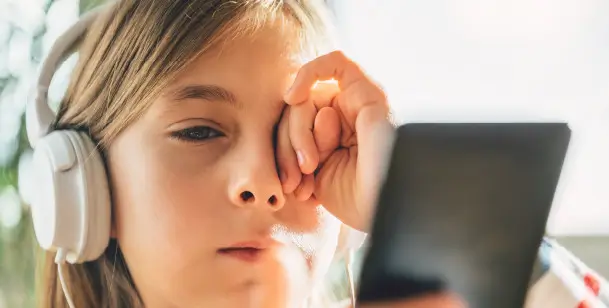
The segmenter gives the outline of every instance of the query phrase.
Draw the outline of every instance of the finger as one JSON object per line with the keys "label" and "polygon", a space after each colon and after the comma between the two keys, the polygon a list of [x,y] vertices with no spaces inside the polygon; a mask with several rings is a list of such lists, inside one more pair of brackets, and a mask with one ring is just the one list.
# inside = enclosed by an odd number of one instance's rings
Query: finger
{"label": "finger", "polygon": [[289,121],[290,107],[288,106],[284,111],[284,112],[278,126],[277,133],[276,157],[277,161],[278,169],[284,193],[289,194],[293,192],[297,188],[301,181],[302,174],[298,165],[297,158],[291,143],[289,133]]}
{"label": "finger", "polygon": [[314,191],[315,182],[314,181],[314,176],[311,174],[307,174],[302,177],[302,180],[298,187],[294,190],[294,195],[298,201],[304,201],[309,200],[312,195]]}
{"label": "finger", "polygon": [[341,51],[335,51],[321,56],[302,66],[297,75],[292,86],[288,91],[284,97],[287,104],[294,105],[305,102],[309,96],[312,87],[320,80],[326,80],[335,79],[338,84],[340,90],[344,90],[360,80],[368,80],[368,79],[358,65],[348,58]]}
{"label": "finger", "polygon": [[315,121],[313,131],[314,138],[318,149],[320,164],[323,164],[332,152],[339,146],[341,130],[339,114],[332,107],[324,107],[318,111]]}
{"label": "finger", "polygon": [[467,307],[458,297],[451,295],[430,295],[422,297],[408,300],[400,301],[396,301],[384,303],[366,304],[362,305],[363,308],[463,308]]}
{"label": "finger", "polygon": [[365,79],[362,79],[352,84],[352,86],[344,90],[339,94],[337,95],[335,104],[339,107],[341,112],[344,116],[344,118],[350,128],[355,130],[355,121],[356,121],[360,111],[367,106],[375,105],[379,106],[379,112],[381,107],[384,114],[384,118],[388,118],[389,112],[389,105],[385,94],[379,86]]}
{"label": "finger", "polygon": [[317,168],[319,161],[319,157],[317,147],[313,135],[313,125],[317,110],[313,103],[306,103],[293,106],[291,106],[289,117],[289,138],[296,155],[301,172],[305,174],[312,174]]}
{"label": "finger", "polygon": [[[314,111],[311,106],[294,106],[291,108],[297,109],[296,113],[302,111],[302,114],[297,114],[297,123],[290,122],[292,127],[297,126],[294,129],[296,135],[304,134],[302,136],[304,143],[304,150],[303,157],[305,166],[300,170],[307,175],[313,167],[318,168],[318,160],[315,159],[315,153],[311,158],[306,151],[309,147],[310,141],[309,135],[312,130],[312,126],[314,130],[314,122],[316,118],[317,110],[326,106],[330,106],[336,96],[340,91],[336,83],[319,82],[311,90],[308,104],[311,104],[316,107]],[[296,139],[295,143],[299,143],[301,141]],[[311,139],[316,143],[314,136]],[[295,151],[297,151],[297,145],[295,145]],[[309,157],[313,161],[307,161]],[[312,118],[312,121],[308,120]]]}
{"label": "finger", "polygon": [[315,83],[309,94],[308,99],[311,102],[316,106],[318,110],[324,107],[332,106],[336,97],[340,93],[340,89],[336,82],[321,81]]}

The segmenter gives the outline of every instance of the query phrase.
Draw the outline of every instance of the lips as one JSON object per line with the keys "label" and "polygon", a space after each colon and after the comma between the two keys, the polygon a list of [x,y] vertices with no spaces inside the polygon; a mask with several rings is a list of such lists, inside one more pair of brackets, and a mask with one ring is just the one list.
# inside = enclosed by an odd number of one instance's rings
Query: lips
{"label": "lips", "polygon": [[242,247],[240,248],[227,248],[219,249],[218,252],[221,255],[234,258],[242,261],[249,262],[254,262],[260,259],[261,256],[265,249],[261,249],[250,247]]}
{"label": "lips", "polygon": [[218,249],[218,255],[234,258],[241,261],[250,262],[255,262],[259,260],[262,256],[264,252],[270,248],[271,244],[270,242],[262,242],[255,241],[251,242],[247,242],[237,243],[225,248]]}

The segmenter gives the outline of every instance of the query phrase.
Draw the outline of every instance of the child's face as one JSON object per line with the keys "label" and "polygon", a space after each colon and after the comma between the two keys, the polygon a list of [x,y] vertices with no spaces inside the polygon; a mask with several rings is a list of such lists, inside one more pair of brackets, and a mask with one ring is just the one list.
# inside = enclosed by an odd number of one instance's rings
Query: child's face
{"label": "child's face", "polygon": [[[118,239],[136,285],[148,307],[162,306],[199,307],[236,307],[285,305],[291,287],[308,292],[305,286],[312,278],[324,273],[335,252],[339,222],[321,207],[310,201],[300,202],[290,195],[284,195],[277,172],[274,153],[274,131],[284,107],[282,97],[300,65],[289,43],[279,30],[270,28],[251,38],[238,39],[196,60],[157,99],[147,113],[124,132],[110,147],[108,156],[114,199],[114,235]],[[233,246],[261,246],[265,249],[227,252],[221,249]]]}

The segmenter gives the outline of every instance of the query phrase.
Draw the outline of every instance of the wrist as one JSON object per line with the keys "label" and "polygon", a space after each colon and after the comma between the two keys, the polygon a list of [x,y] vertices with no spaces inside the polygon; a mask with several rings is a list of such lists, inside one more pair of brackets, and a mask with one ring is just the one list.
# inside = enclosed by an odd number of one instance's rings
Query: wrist
{"label": "wrist", "polygon": [[381,192],[386,179],[386,174],[390,164],[395,134],[395,127],[388,125],[379,125],[375,127],[376,143],[371,147],[375,149],[375,156],[369,156],[369,160],[365,162],[365,168],[361,168],[362,172],[358,180],[360,189],[360,203],[358,207],[363,223],[359,231],[370,232],[372,227]]}

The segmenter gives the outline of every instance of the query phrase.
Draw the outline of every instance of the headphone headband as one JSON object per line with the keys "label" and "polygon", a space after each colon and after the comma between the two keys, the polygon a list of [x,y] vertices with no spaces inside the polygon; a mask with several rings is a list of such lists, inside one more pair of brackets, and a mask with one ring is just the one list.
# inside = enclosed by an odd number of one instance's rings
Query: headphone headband
{"label": "headphone headband", "polygon": [[26,129],[29,142],[32,147],[34,147],[39,138],[48,134],[56,117],[55,113],[48,104],[48,90],[54,75],[57,70],[65,61],[71,53],[67,53],[70,49],[77,41],[83,37],[91,25],[100,13],[108,5],[104,5],[86,13],[72,26],[56,40],[52,47],[41,68],[34,95],[35,96],[33,101],[28,102],[26,109]]}

